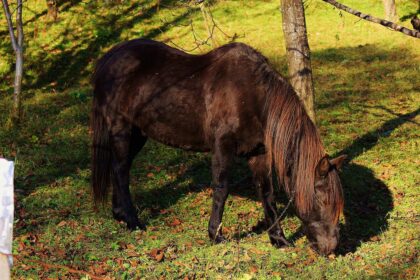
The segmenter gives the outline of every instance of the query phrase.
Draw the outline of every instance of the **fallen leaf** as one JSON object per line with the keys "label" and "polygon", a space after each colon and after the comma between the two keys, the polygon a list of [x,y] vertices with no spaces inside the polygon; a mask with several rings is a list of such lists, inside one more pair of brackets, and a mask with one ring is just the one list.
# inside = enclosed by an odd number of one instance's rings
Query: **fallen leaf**
{"label": "fallen leaf", "polygon": [[206,242],[203,240],[200,239],[195,241],[200,245],[204,245]]}
{"label": "fallen leaf", "polygon": [[289,268],[293,266],[295,264],[291,262],[288,262],[284,264]]}
{"label": "fallen leaf", "polygon": [[152,249],[152,251],[148,254],[153,258],[158,262],[161,262],[164,258],[164,254],[163,250],[159,249]]}
{"label": "fallen leaf", "polygon": [[131,267],[136,268],[137,267],[139,263],[138,264],[138,260],[129,260],[129,262],[131,266]]}
{"label": "fallen leaf", "polygon": [[253,275],[254,274],[258,272],[258,267],[255,266],[251,266],[250,271]]}
{"label": "fallen leaf", "polygon": [[106,274],[107,271],[102,267],[100,266],[94,266],[93,268],[93,272],[97,275],[101,275]]}
{"label": "fallen leaf", "polygon": [[77,242],[78,242],[83,239],[84,239],[84,234],[80,233],[82,234],[78,234],[75,238],[74,241]]}
{"label": "fallen leaf", "polygon": [[120,250],[127,249],[127,243],[126,243],[122,241],[118,242],[118,243]]}
{"label": "fallen leaf", "polygon": [[170,223],[169,225],[173,227],[175,227],[181,224],[182,222],[177,218],[173,218],[175,219],[171,222]]}
{"label": "fallen leaf", "polygon": [[267,254],[263,251],[255,248],[251,248],[250,250],[253,254],[254,253],[258,255],[262,255]]}
{"label": "fallen leaf", "polygon": [[59,222],[57,226],[58,227],[62,227],[68,223],[64,220],[60,222]]}
{"label": "fallen leaf", "polygon": [[130,250],[128,251],[127,252],[127,256],[130,257],[137,257],[140,255],[134,251]]}

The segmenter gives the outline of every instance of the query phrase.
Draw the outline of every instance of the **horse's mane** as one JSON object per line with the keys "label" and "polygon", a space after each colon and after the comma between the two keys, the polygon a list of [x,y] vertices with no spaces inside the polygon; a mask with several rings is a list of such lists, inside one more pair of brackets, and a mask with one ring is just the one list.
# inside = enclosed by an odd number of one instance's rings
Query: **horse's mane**
{"label": "horse's mane", "polygon": [[[315,191],[315,170],[318,163],[326,154],[323,147],[318,130],[307,114],[303,105],[291,85],[270,66],[266,58],[254,50],[249,48],[249,54],[256,63],[255,77],[266,89],[267,98],[264,110],[266,115],[265,143],[270,171],[274,167],[279,183],[290,197],[294,196],[294,203],[300,215],[304,217],[312,210]],[[333,205],[333,218],[337,221],[343,207],[343,199],[340,181],[336,172],[330,172],[327,179],[330,189],[327,203]]]}

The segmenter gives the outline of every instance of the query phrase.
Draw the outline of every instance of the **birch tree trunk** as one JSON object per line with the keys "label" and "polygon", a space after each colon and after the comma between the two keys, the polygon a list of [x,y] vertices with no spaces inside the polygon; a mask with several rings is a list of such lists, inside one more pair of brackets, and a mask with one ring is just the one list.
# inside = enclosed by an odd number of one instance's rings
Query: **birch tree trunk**
{"label": "birch tree trunk", "polygon": [[389,21],[394,21],[397,19],[397,15],[395,3],[395,0],[383,0],[385,12],[385,19]]}
{"label": "birch tree trunk", "polygon": [[303,2],[302,0],[281,0],[282,25],[285,41],[290,81],[294,89],[303,103],[308,114],[315,124],[314,97],[314,93],[310,55],[310,50],[307,37],[306,25]]}
{"label": "birch tree trunk", "polygon": [[22,87],[23,67],[24,36],[23,32],[22,15],[22,0],[17,0],[16,19],[16,36],[15,33],[14,28],[11,16],[9,5],[7,0],[2,0],[3,7],[9,31],[12,46],[16,56],[15,72],[14,89],[12,119],[13,123],[18,123],[20,119],[21,111],[21,91]]}

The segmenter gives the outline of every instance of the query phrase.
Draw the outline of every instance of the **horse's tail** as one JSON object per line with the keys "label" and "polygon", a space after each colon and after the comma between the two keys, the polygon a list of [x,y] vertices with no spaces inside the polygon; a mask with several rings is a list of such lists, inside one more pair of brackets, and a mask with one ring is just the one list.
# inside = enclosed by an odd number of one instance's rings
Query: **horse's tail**
{"label": "horse's tail", "polygon": [[107,192],[109,188],[111,177],[111,161],[110,138],[104,115],[103,101],[105,93],[101,85],[102,84],[101,77],[104,76],[105,66],[107,60],[105,56],[98,61],[92,80],[94,88],[94,92],[91,117],[92,145],[92,161],[91,166],[92,170],[91,179],[91,184],[95,203],[100,202],[104,202],[107,196]]}
{"label": "horse's tail", "polygon": [[112,88],[112,84],[115,82],[115,78],[110,68],[118,57],[115,54],[122,50],[130,42],[124,42],[115,46],[101,57],[96,64],[94,72],[91,78],[91,82],[94,88],[91,121],[91,128],[93,135],[92,160],[92,176],[91,181],[94,199],[95,202],[104,202],[107,196],[107,192],[110,186],[112,173],[111,166],[111,160],[110,133],[107,127],[105,117],[107,104],[106,99],[110,93],[109,89]]}
{"label": "horse's tail", "polygon": [[97,202],[103,202],[106,198],[110,183],[111,169],[111,157],[109,133],[105,121],[105,119],[101,111],[97,107],[95,98],[93,102],[92,122],[91,127],[93,135],[92,156],[92,175],[91,179],[94,201]]}

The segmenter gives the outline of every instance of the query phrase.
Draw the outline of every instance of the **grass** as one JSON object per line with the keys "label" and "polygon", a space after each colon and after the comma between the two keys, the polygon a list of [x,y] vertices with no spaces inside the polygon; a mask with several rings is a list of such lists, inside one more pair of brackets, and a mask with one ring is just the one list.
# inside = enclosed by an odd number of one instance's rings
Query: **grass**
{"label": "grass", "polygon": [[[171,148],[149,141],[132,168],[131,186],[139,216],[148,224],[146,232],[131,232],[111,218],[110,205],[102,209],[93,209],[89,188],[90,162],[88,125],[91,96],[89,79],[95,60],[115,43],[128,39],[143,36],[190,48],[195,44],[187,23],[192,19],[200,39],[207,35],[198,9],[189,10],[173,1],[163,1],[158,13],[155,1],[125,1],[116,8],[78,0],[65,2],[61,5],[58,22],[51,22],[46,16],[45,1],[31,0],[25,3],[26,67],[23,122],[18,130],[3,126],[0,130],[0,155],[16,161],[16,216],[13,251],[16,256],[13,272],[14,279],[89,279],[86,273],[69,272],[68,268],[88,272],[93,275],[118,279],[230,278],[251,279],[383,279],[393,278],[420,279],[419,258],[420,245],[419,194],[419,142],[420,44],[417,40],[339,12],[321,1],[308,1],[307,20],[313,63],[318,123],[327,151],[332,155],[346,152],[351,160],[341,173],[346,200],[341,232],[342,238],[336,257],[327,258],[317,256],[308,248],[305,237],[300,233],[300,222],[290,210],[282,224],[287,236],[296,246],[283,250],[274,249],[258,225],[263,216],[262,208],[249,181],[248,171],[240,161],[235,171],[235,185],[227,203],[223,223],[229,242],[212,246],[207,237],[207,225],[211,201],[210,180],[210,155],[191,153]],[[213,14],[222,30],[229,35],[238,34],[238,40],[251,45],[266,55],[279,71],[286,74],[287,69],[277,1],[217,1],[213,8]],[[2,16],[0,34],[0,123],[7,123],[11,104],[13,56]],[[347,1],[342,2],[361,11],[383,16],[382,1]],[[396,3],[400,17],[417,10],[416,1],[401,1]],[[229,41],[221,32],[216,32],[219,44]],[[280,192],[278,204],[280,208],[288,202]],[[209,45],[193,51],[198,53],[210,50]]]}

